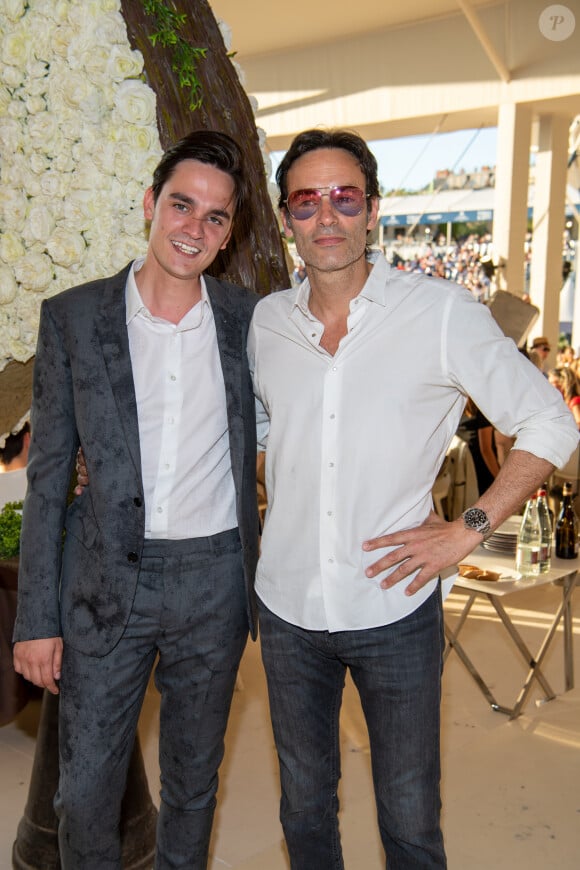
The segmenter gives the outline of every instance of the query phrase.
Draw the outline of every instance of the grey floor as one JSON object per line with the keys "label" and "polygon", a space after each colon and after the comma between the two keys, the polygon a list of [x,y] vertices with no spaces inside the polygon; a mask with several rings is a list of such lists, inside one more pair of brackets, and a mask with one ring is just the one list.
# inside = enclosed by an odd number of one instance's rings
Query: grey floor
{"label": "grey floor", "polygon": [[[541,691],[535,687],[521,717],[513,722],[492,710],[454,652],[445,665],[442,708],[443,820],[450,870],[552,870],[576,870],[580,865],[580,689],[575,689],[547,703],[541,703]],[[277,816],[278,787],[277,774],[258,644],[249,644],[243,659],[229,727],[212,850],[211,870],[289,870]],[[377,832],[364,722],[354,687],[347,682],[342,717],[343,776],[341,783],[341,825],[347,870],[378,870],[385,867]],[[40,705],[31,702],[15,722],[0,728],[0,870],[11,869],[11,848],[27,797]],[[463,629],[462,642],[501,704],[513,705],[527,668],[491,608],[481,602]],[[520,631],[535,654],[559,601],[560,590],[548,587],[503,599]],[[157,802],[158,772],[156,753],[158,699],[153,688],[149,689],[139,729],[152,796]],[[560,628],[543,670],[557,693],[563,690],[563,646]],[[580,686],[580,593],[574,603],[575,666]],[[452,625],[459,612],[463,595],[452,593],[445,606],[447,620]]]}

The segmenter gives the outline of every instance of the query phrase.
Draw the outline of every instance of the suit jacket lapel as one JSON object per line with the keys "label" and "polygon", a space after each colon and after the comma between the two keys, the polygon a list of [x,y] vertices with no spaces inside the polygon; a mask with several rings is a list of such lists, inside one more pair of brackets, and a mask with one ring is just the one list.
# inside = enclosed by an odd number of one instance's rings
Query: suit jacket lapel
{"label": "suit jacket lapel", "polygon": [[244,446],[244,436],[242,406],[242,385],[243,357],[246,353],[246,349],[241,322],[237,315],[232,301],[223,285],[211,276],[204,275],[214,317],[218,344],[225,386],[230,445],[235,483],[241,485],[242,461]]}
{"label": "suit jacket lapel", "polygon": [[137,409],[126,322],[125,285],[131,264],[117,274],[104,280],[102,304],[96,322],[96,329],[100,340],[104,360],[118,412],[119,418],[136,471],[141,476],[141,466]]}

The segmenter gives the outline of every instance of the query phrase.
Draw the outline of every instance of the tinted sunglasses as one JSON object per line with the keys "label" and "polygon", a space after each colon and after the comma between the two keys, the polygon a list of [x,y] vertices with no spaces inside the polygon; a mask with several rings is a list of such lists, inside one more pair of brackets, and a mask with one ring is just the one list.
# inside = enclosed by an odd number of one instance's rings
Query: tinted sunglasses
{"label": "tinted sunglasses", "polygon": [[328,196],[333,208],[343,215],[350,217],[358,216],[363,210],[366,199],[371,195],[354,186],[342,186],[318,189],[314,188],[298,190],[290,193],[285,203],[291,216],[297,220],[305,220],[314,216],[319,209],[323,196]]}

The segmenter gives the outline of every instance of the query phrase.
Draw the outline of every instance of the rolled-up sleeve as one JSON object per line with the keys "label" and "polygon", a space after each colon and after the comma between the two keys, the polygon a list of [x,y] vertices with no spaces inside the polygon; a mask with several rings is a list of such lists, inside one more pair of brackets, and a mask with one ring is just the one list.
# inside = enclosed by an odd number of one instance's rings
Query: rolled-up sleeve
{"label": "rolled-up sleeve", "polygon": [[466,395],[470,396],[487,419],[502,433],[516,438],[514,449],[525,450],[559,467],[564,465],[578,444],[579,435],[576,423],[560,394],[540,371],[518,349],[512,339],[506,338],[486,307],[461,292],[449,300],[447,321],[445,327],[447,335],[446,348],[448,373]]}

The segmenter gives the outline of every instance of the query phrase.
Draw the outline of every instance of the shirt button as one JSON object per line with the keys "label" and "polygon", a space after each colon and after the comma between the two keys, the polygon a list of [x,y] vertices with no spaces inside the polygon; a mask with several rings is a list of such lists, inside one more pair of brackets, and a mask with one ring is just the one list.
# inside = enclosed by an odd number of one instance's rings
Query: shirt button
{"label": "shirt button", "polygon": [[334,468],[335,465],[334,462],[330,462],[329,465],[330,468]]}
{"label": "shirt button", "polygon": [[334,563],[334,559],[333,558],[329,558],[328,561],[328,563],[332,564]]}
{"label": "shirt button", "polygon": [[327,511],[327,516],[331,517],[333,514],[333,512],[331,511]]}
{"label": "shirt button", "polygon": [[175,376],[174,374],[170,375],[171,382],[172,380],[173,382],[177,380],[176,375]]}
{"label": "shirt button", "polygon": [[312,338],[316,338],[316,333],[312,333],[311,336]]}
{"label": "shirt button", "polygon": [[135,563],[138,561],[138,557],[137,553],[133,552],[129,552],[127,555],[127,559],[129,563]]}
{"label": "shirt button", "polygon": [[335,419],[335,415],[334,413],[330,415],[330,419]]}
{"label": "shirt button", "polygon": [[163,512],[163,508],[160,506],[156,509],[158,514],[164,513]]}

